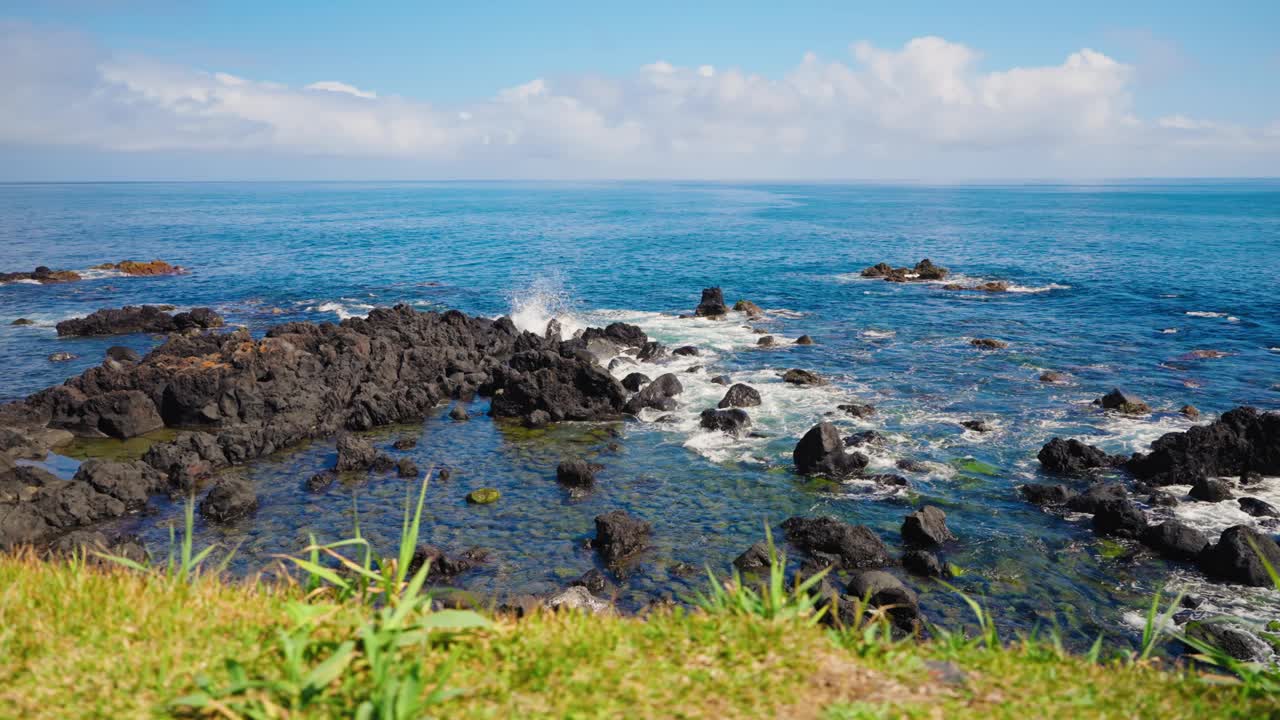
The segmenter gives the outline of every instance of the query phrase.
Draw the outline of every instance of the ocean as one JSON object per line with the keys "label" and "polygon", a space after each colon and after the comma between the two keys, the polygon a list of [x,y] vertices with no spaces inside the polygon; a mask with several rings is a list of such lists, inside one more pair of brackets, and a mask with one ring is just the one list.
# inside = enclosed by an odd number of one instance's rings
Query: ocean
{"label": "ocean", "polygon": [[[421,425],[374,432],[382,446],[408,434],[420,442],[409,454],[422,467],[450,468],[450,478],[430,488],[424,542],[452,549],[486,547],[491,561],[457,581],[464,588],[491,595],[552,591],[596,564],[585,544],[597,514],[619,507],[653,523],[655,547],[620,584],[619,604],[632,610],[663,599],[685,600],[750,544],[792,515],[825,513],[873,527],[894,548],[903,516],[923,503],[942,507],[959,541],[942,551],[960,589],[987,602],[1007,630],[1057,626],[1071,643],[1086,646],[1099,634],[1130,643],[1152,594],[1166,586],[1250,617],[1280,618],[1280,593],[1207,583],[1194,568],[1160,559],[1133,542],[1097,539],[1084,516],[1060,517],[1022,501],[1015,486],[1045,480],[1034,455],[1051,436],[1078,437],[1112,452],[1136,452],[1161,435],[1193,425],[1178,409],[1193,404],[1209,419],[1235,406],[1280,407],[1280,181],[1188,181],[1084,184],[932,185],[697,183],[161,183],[0,185],[0,271],[88,268],[108,261],[163,259],[191,270],[181,277],[131,278],[94,270],[81,283],[0,285],[0,401],[20,398],[98,364],[111,344],[147,350],[159,337],[58,338],[55,322],[106,307],[148,303],[211,308],[256,333],[285,320],[338,321],[390,304],[511,317],[519,327],[539,332],[555,317],[567,329],[629,321],[668,345],[694,345],[701,353],[675,360],[686,390],[673,417],[528,430],[491,423],[482,397],[470,405],[471,422],[452,422],[445,404]],[[304,480],[333,463],[333,441],[315,441],[231,470],[252,480],[260,496],[258,513],[233,525],[198,525],[197,542],[237,548],[232,571],[253,572],[304,546],[310,534],[330,540],[350,535],[354,511],[365,533],[383,549],[396,543],[407,481],[380,475],[310,494]],[[869,449],[871,471],[902,473],[910,487],[804,480],[791,469],[791,450],[804,431],[824,418],[848,432],[877,430],[885,442]],[[764,404],[750,409],[754,434],[740,438],[700,430],[697,414],[724,394],[710,379],[723,373],[759,388]],[[1149,510],[1156,517],[1173,515],[1210,533],[1241,522],[1276,534],[1280,519],[1248,516],[1233,503],[1188,503]],[[157,498],[152,512],[118,521],[113,529],[139,534],[161,555],[182,505]],[[703,287],[764,307],[764,319],[689,320]],[[913,265],[923,257],[952,270],[946,282],[890,283],[858,275],[869,264]],[[595,492],[572,498],[555,482],[555,464],[571,454],[603,464]],[[930,620],[964,622],[968,609],[954,591],[928,580],[912,583]],[[1149,416],[1123,417],[1102,413],[1090,402],[1115,386],[1139,396],[1154,409]],[[812,370],[831,380],[824,386],[786,386],[778,373],[789,368]],[[98,442],[49,461],[60,472],[73,472],[78,454],[129,451]],[[467,491],[484,486],[501,490],[501,501],[481,508],[464,502]],[[863,420],[829,412],[845,402],[871,403],[878,411]],[[955,291],[943,285],[1006,281],[1007,292]],[[1280,506],[1280,478],[1267,478],[1253,495]],[[970,340],[999,338],[1008,348],[981,351]],[[760,329],[781,340],[776,349],[759,349]],[[966,420],[987,420],[989,433],[966,429]],[[1046,370],[1063,374],[1065,383],[1042,383]],[[47,359],[57,351],[78,356],[64,363]],[[803,333],[816,344],[791,345]]]}

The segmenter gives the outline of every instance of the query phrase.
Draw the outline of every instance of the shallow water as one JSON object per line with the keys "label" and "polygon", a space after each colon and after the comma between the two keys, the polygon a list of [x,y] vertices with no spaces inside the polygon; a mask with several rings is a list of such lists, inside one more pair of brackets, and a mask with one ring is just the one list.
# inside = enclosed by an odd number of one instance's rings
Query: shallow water
{"label": "shallow water", "polygon": [[[1121,642],[1136,632],[1124,618],[1166,581],[1260,617],[1279,616],[1275,594],[1205,584],[1193,569],[1171,565],[1131,545],[1094,539],[1085,520],[1056,518],[1020,501],[1013,487],[1039,476],[1035,453],[1051,435],[1080,436],[1113,452],[1138,450],[1161,434],[1191,425],[1175,411],[1188,402],[1211,415],[1241,404],[1280,408],[1280,183],[1190,183],[985,187],[609,183],[0,185],[0,271],[50,267],[80,269],[110,260],[161,258],[193,270],[174,278],[101,277],[61,286],[0,286],[0,400],[20,397],[100,362],[107,345],[153,346],[157,338],[58,339],[52,324],[102,307],[141,303],[210,306],[257,332],[285,319],[336,320],[396,302],[493,315],[510,313],[520,326],[540,330],[553,315],[570,328],[624,319],[669,345],[695,344],[703,354],[672,362],[686,389],[672,421],[564,425],[542,433],[495,425],[476,402],[470,423],[450,422],[445,406],[422,425],[375,433],[385,447],[404,434],[420,438],[411,454],[422,468],[449,467],[452,477],[430,488],[427,541],[452,549],[489,547],[493,561],[458,584],[498,594],[551,590],[594,565],[584,545],[595,515],[618,506],[654,523],[656,546],[620,586],[625,607],[701,588],[706,563],[718,568],[791,514],[826,512],[873,526],[895,548],[902,516],[925,501],[944,507],[960,541],[945,558],[966,571],[955,583],[988,600],[1008,627],[1058,624],[1072,641],[1087,644],[1101,631]],[[353,497],[363,531],[384,548],[396,542],[407,482],[389,477],[351,478],[316,496],[302,489],[304,479],[333,462],[333,443],[319,441],[231,471],[255,481],[263,504],[254,518],[229,526],[199,526],[200,539],[239,546],[236,570],[257,571],[276,553],[297,551],[311,532],[331,540],[351,534]],[[924,462],[909,490],[803,481],[789,470],[794,440],[838,403],[857,400],[879,408],[868,420],[833,417],[844,429],[879,429],[890,443],[872,453],[872,467],[890,471],[900,458]],[[749,410],[757,436],[737,440],[697,429],[697,413],[724,394],[710,379],[720,373],[759,388],[765,404]],[[924,256],[953,269],[963,281],[1007,280],[1012,293],[947,292],[937,283],[894,284],[860,278],[856,271],[877,261],[911,265]],[[681,320],[709,284],[723,286],[728,302],[748,297],[769,312],[762,322]],[[594,493],[573,499],[553,480],[555,463],[575,453],[605,465]],[[1243,521],[1276,533],[1280,522],[1244,516],[1231,504],[1186,503],[1176,513],[1210,531]],[[1119,384],[1158,410],[1150,417],[1120,420],[1097,413],[1089,401]],[[178,507],[158,500],[155,513],[121,523],[162,551]],[[942,587],[915,581],[931,617],[960,619],[967,610]],[[820,389],[787,387],[777,373],[791,366],[817,371],[832,381]],[[467,505],[465,493],[482,485],[502,490],[498,504]],[[983,352],[968,344],[976,336],[1005,339],[1008,349]],[[779,349],[758,349],[755,326],[784,342]],[[1269,479],[1260,496],[1280,505],[1280,479]],[[960,420],[992,421],[993,433],[966,431]],[[1045,369],[1066,373],[1065,385],[1038,382]],[[63,364],[45,359],[57,350],[80,356]],[[70,454],[119,452],[100,443]],[[814,347],[788,344],[801,333],[815,337]],[[1195,350],[1223,351],[1226,357],[1196,358]],[[8,325],[17,316],[38,322],[27,328]]]}

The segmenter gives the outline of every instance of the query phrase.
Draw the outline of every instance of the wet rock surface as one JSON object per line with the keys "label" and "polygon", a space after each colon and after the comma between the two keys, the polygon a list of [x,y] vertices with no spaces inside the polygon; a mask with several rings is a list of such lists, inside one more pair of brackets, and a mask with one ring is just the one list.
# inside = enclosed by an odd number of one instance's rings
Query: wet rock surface
{"label": "wet rock surface", "polygon": [[652,529],[648,522],[634,517],[622,510],[615,510],[595,517],[596,533],[593,545],[605,563],[612,567],[622,566],[635,559],[637,555],[649,547]]}
{"label": "wet rock surface", "polygon": [[145,305],[141,306],[127,306],[117,309],[101,309],[87,316],[59,322],[56,327],[58,336],[98,336],[140,333],[166,333],[204,330],[224,326],[224,320],[219,314],[208,308],[197,308],[188,312],[173,314],[166,312],[158,306]]}
{"label": "wet rock surface", "polygon": [[794,546],[814,559],[847,570],[885,566],[892,562],[884,543],[870,528],[860,525],[852,525],[827,516],[819,517],[792,517],[782,524],[787,540]]}
{"label": "wet rock surface", "polygon": [[820,474],[835,477],[842,477],[859,471],[868,465],[869,459],[859,452],[845,452],[844,443],[834,425],[824,422],[811,428],[801,439],[793,451],[793,461],[798,472],[805,475]]}

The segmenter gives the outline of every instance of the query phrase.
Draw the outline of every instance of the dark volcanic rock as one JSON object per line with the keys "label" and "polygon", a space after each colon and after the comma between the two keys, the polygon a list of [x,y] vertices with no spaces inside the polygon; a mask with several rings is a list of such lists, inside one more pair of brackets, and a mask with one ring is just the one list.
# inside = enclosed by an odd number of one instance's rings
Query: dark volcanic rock
{"label": "dark volcanic rock", "polygon": [[763,542],[756,542],[734,560],[732,564],[742,573],[761,573],[770,569],[770,557],[768,546]]}
{"label": "dark volcanic rock", "polygon": [[123,346],[111,346],[105,353],[105,362],[109,364],[114,364],[111,369],[119,369],[123,366],[136,364],[141,361],[141,357],[139,353],[131,348]]}
{"label": "dark volcanic rock", "polygon": [[552,351],[526,351],[513,356],[508,365],[495,369],[491,413],[496,417],[526,417],[536,410],[546,411],[553,422],[615,419],[620,417],[626,400],[626,391],[616,379],[592,360],[575,355],[568,358]]}
{"label": "dark volcanic rock", "polygon": [[920,620],[920,614],[917,596],[896,577],[886,572],[878,570],[867,570],[854,574],[847,587],[848,594],[861,600],[865,598],[871,606],[886,609],[895,626],[904,631],[913,631]]}
{"label": "dark volcanic rock", "polygon": [[1261,413],[1251,407],[1240,407],[1223,414],[1217,421],[1182,432],[1169,433],[1154,441],[1148,454],[1136,454],[1126,467],[1137,477],[1157,485],[1190,484],[1203,477],[1239,476],[1247,472],[1275,475],[1280,474],[1280,412]]}
{"label": "dark volcanic rock", "polygon": [[416,463],[411,458],[401,458],[396,463],[396,472],[398,477],[407,479],[411,478],[419,477],[420,471]]}
{"label": "dark volcanic rock", "polygon": [[1209,546],[1209,541],[1203,533],[1177,520],[1167,520],[1161,524],[1149,526],[1141,537],[1143,543],[1170,559],[1190,561],[1196,560],[1205,548]]}
{"label": "dark volcanic rock", "polygon": [[1112,410],[1127,414],[1144,414],[1150,412],[1149,406],[1137,397],[1116,388],[1094,402],[1107,410]]}
{"label": "dark volcanic rock", "polygon": [[109,437],[124,439],[135,437],[164,427],[164,422],[155,404],[149,396],[142,392],[134,390],[119,390],[105,393],[88,399],[80,409],[82,424],[67,426],[74,432],[78,430],[91,434],[95,431]]}
{"label": "dark volcanic rock", "polygon": [[1205,550],[1200,557],[1200,567],[1206,574],[1238,583],[1255,586],[1270,586],[1271,580],[1261,559],[1265,558],[1272,568],[1280,571],[1280,548],[1273,539],[1244,525],[1236,525],[1225,530],[1216,544]]}
{"label": "dark volcanic rock", "polygon": [[1075,475],[1084,474],[1092,470],[1114,467],[1122,462],[1122,458],[1111,456],[1095,446],[1085,444],[1075,439],[1065,440],[1055,437],[1042,447],[1037,456],[1045,472]]}
{"label": "dark volcanic rock", "polygon": [[1137,539],[1141,537],[1147,528],[1147,522],[1144,514],[1130,499],[1109,499],[1101,501],[1096,507],[1092,523],[1093,529],[1097,533]]}
{"label": "dark volcanic rock", "polygon": [[714,376],[716,377],[711,378],[710,382],[717,385],[727,386],[731,384],[731,380],[730,376],[726,375]]}
{"label": "dark volcanic rock", "polygon": [[751,421],[747,412],[739,408],[731,408],[729,409],[707,409],[702,412],[700,418],[700,426],[704,429],[723,432],[736,436],[742,435],[751,425]]}
{"label": "dark volcanic rock", "polygon": [[633,396],[625,404],[625,412],[634,415],[646,408],[668,411],[675,409],[677,403],[674,397],[683,392],[683,387],[676,375],[672,373],[667,373],[658,377]]}
{"label": "dark volcanic rock", "polygon": [[819,517],[813,518],[793,517],[781,524],[790,543],[817,559],[830,563],[847,570],[883,566],[891,563],[891,559],[883,542],[870,528],[860,525],[856,526],[844,523],[831,517]]}
{"label": "dark volcanic rock", "polygon": [[408,572],[410,576],[415,575],[426,563],[428,567],[426,578],[428,583],[445,582],[486,562],[489,556],[489,552],[481,548],[471,548],[457,555],[448,555],[443,549],[429,545],[421,545],[416,548],[409,565]]}
{"label": "dark volcanic rock", "polygon": [[975,432],[984,433],[989,432],[993,429],[987,421],[981,420],[970,420],[966,421],[962,421],[961,425],[967,429]]}
{"label": "dark volcanic rock", "polygon": [[666,357],[668,353],[667,348],[660,343],[653,341],[649,341],[642,346],[636,356],[638,360],[646,362],[656,362]]}
{"label": "dark volcanic rock", "polygon": [[224,326],[224,321],[220,315],[208,308],[198,308],[186,313],[171,315],[157,306],[126,306],[119,309],[101,309],[85,317],[58,322],[56,328],[58,336],[95,336],[140,333],[165,333],[195,329],[206,329]]}
{"label": "dark volcanic rock", "polygon": [[1250,515],[1257,517],[1280,517],[1280,510],[1268,503],[1260,499],[1252,497],[1242,497],[1237,501],[1242,511]]}
{"label": "dark volcanic rock", "polygon": [[1232,495],[1228,484],[1220,479],[1203,477],[1196,480],[1191,489],[1189,495],[1194,499],[1202,501],[1215,503],[1230,499]]}
{"label": "dark volcanic rock", "polygon": [[696,356],[700,355],[700,351],[696,346],[688,345],[679,347],[672,351],[672,354],[676,356]]}
{"label": "dark volcanic rock", "polygon": [[583,332],[582,337],[587,342],[598,339],[607,340],[623,347],[641,348],[649,341],[647,336],[640,327],[622,322],[610,323],[605,329],[589,328]]}
{"label": "dark volcanic rock", "polygon": [[817,374],[807,370],[793,368],[786,371],[783,375],[783,381],[791,384],[802,385],[822,385],[826,382]]}
{"label": "dark volcanic rock", "polygon": [[702,289],[701,300],[695,311],[696,315],[702,317],[721,317],[727,314],[728,308],[725,304],[721,288],[717,287]]}
{"label": "dark volcanic rock", "polygon": [[595,483],[595,470],[592,465],[581,459],[571,459],[560,462],[557,468],[557,481],[570,487],[579,488],[589,488]]}
{"label": "dark volcanic rock", "polygon": [[909,545],[924,547],[940,545],[956,539],[947,526],[945,512],[934,506],[926,506],[908,515],[904,521],[901,530],[903,540]]}
{"label": "dark volcanic rock", "polygon": [[593,595],[602,596],[609,596],[617,594],[617,589],[600,570],[593,568],[569,583],[570,587],[577,586],[585,588]]}
{"label": "dark volcanic rock", "polygon": [[258,503],[257,497],[251,484],[243,478],[225,477],[217,482],[199,506],[200,515],[217,522],[225,522],[245,516],[256,510]]}
{"label": "dark volcanic rock", "polygon": [[874,405],[859,403],[846,404],[838,405],[837,409],[842,411],[851,416],[857,418],[866,418],[874,415],[876,411]]}
{"label": "dark volcanic rock", "polygon": [[621,382],[622,386],[627,390],[633,392],[638,392],[643,386],[652,380],[647,375],[637,372],[632,372],[623,378]]}
{"label": "dark volcanic rock", "polygon": [[859,447],[864,445],[879,446],[886,444],[886,439],[880,432],[873,430],[867,430],[852,434],[843,438],[843,443],[845,447]]}
{"label": "dark volcanic rock", "polygon": [[1003,349],[1008,347],[1008,343],[1001,340],[989,338],[976,338],[969,341],[971,345],[980,349]]}
{"label": "dark volcanic rock", "polygon": [[719,408],[742,407],[750,407],[759,406],[763,400],[757,390],[745,384],[739,383],[730,387],[718,405]]}
{"label": "dark volcanic rock", "polygon": [[469,420],[470,416],[465,406],[461,404],[455,404],[449,413],[450,419],[456,422],[465,422]]}
{"label": "dark volcanic rock", "polygon": [[595,522],[597,532],[593,546],[600,554],[605,563],[611,566],[616,566],[624,563],[649,546],[652,529],[648,522],[635,518],[621,510],[615,510],[596,517]]}
{"label": "dark volcanic rock", "polygon": [[1020,492],[1027,501],[1038,506],[1052,506],[1065,504],[1076,495],[1074,491],[1061,484],[1028,484],[1020,487]]}
{"label": "dark volcanic rock", "polygon": [[335,470],[339,472],[368,470],[377,462],[378,453],[368,441],[351,433],[342,433],[337,439],[337,458],[335,466]]}
{"label": "dark volcanic rock", "polygon": [[845,452],[843,442],[836,428],[829,423],[823,422],[810,429],[797,444],[793,452],[793,460],[798,472],[805,475],[820,474],[836,478],[848,475],[863,469],[870,461],[866,456],[856,452],[849,453]]}
{"label": "dark volcanic rock", "polygon": [[1273,650],[1267,643],[1231,621],[1230,617],[1222,617],[1188,622],[1185,629],[1186,635],[1223,651],[1235,659],[1247,662],[1266,663],[1272,656]]}
{"label": "dark volcanic rock", "polygon": [[137,510],[144,507],[149,497],[164,490],[167,484],[167,478],[164,473],[141,461],[117,462],[98,459],[88,459],[81,463],[74,477],[76,481],[86,483],[99,492],[119,500],[130,510]]}
{"label": "dark volcanic rock", "polygon": [[1074,511],[1093,514],[1097,513],[1102,504],[1109,501],[1121,501],[1127,499],[1127,494],[1123,486],[1119,482],[1103,483],[1094,483],[1083,493],[1070,497],[1067,502],[1068,508]]}
{"label": "dark volcanic rock", "polygon": [[393,442],[393,448],[402,451],[410,450],[416,448],[418,443],[417,439],[412,437],[402,437]]}
{"label": "dark volcanic rock", "polygon": [[310,492],[321,492],[325,490],[337,480],[337,476],[334,471],[326,470],[313,475],[306,481],[306,489]]}
{"label": "dark volcanic rock", "polygon": [[935,553],[923,550],[911,550],[904,554],[902,561],[903,568],[916,575],[927,577],[942,577],[946,575],[946,569]]}
{"label": "dark volcanic rock", "polygon": [[793,344],[805,346],[814,344],[814,340],[809,335],[805,334],[797,338]]}

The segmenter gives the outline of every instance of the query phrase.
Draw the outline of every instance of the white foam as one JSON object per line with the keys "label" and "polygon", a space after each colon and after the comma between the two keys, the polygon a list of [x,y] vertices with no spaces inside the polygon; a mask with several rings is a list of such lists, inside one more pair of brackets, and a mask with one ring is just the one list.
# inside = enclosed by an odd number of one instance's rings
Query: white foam
{"label": "white foam", "polygon": [[528,288],[512,295],[509,304],[510,310],[508,315],[517,328],[540,336],[544,334],[550,321],[554,319],[561,325],[562,337],[567,338],[585,329],[587,325],[577,317],[572,308],[570,296],[556,276],[552,275],[539,278]]}
{"label": "white foam", "polygon": [[304,308],[312,312],[326,312],[336,314],[340,321],[355,317],[364,317],[377,306],[371,304],[356,302],[349,298],[341,298],[342,301],[329,301]]}
{"label": "white foam", "polygon": [[1175,334],[1180,331],[1176,328],[1167,328],[1160,330],[1160,334]]}
{"label": "white foam", "polygon": [[868,329],[859,332],[860,337],[871,339],[884,339],[896,336],[896,331],[888,330],[881,330]]}
{"label": "white foam", "polygon": [[1256,517],[1244,512],[1236,499],[1242,497],[1254,497],[1280,509],[1280,477],[1267,477],[1258,483],[1240,487],[1229,478],[1224,478],[1232,487],[1233,498],[1217,502],[1203,502],[1190,497],[1191,485],[1171,485],[1161,489],[1179,498],[1180,504],[1171,508],[1153,508],[1153,514],[1160,518],[1175,517],[1188,525],[1205,532],[1212,541],[1224,530],[1235,525],[1245,525],[1267,533],[1273,533],[1280,529],[1280,518]]}
{"label": "white foam", "polygon": [[1055,283],[1051,283],[1041,286],[1033,286],[1011,285],[1007,288],[1007,292],[1014,293],[1039,293],[1050,292],[1056,290],[1067,290],[1072,286]]}
{"label": "white foam", "polygon": [[12,284],[25,284],[38,285],[42,284],[40,281],[32,279],[20,278],[22,279],[17,279],[0,283],[5,285]]}
{"label": "white foam", "polygon": [[1202,318],[1225,318],[1229,317],[1226,313],[1209,311],[1186,311],[1184,314],[1188,316]]}

